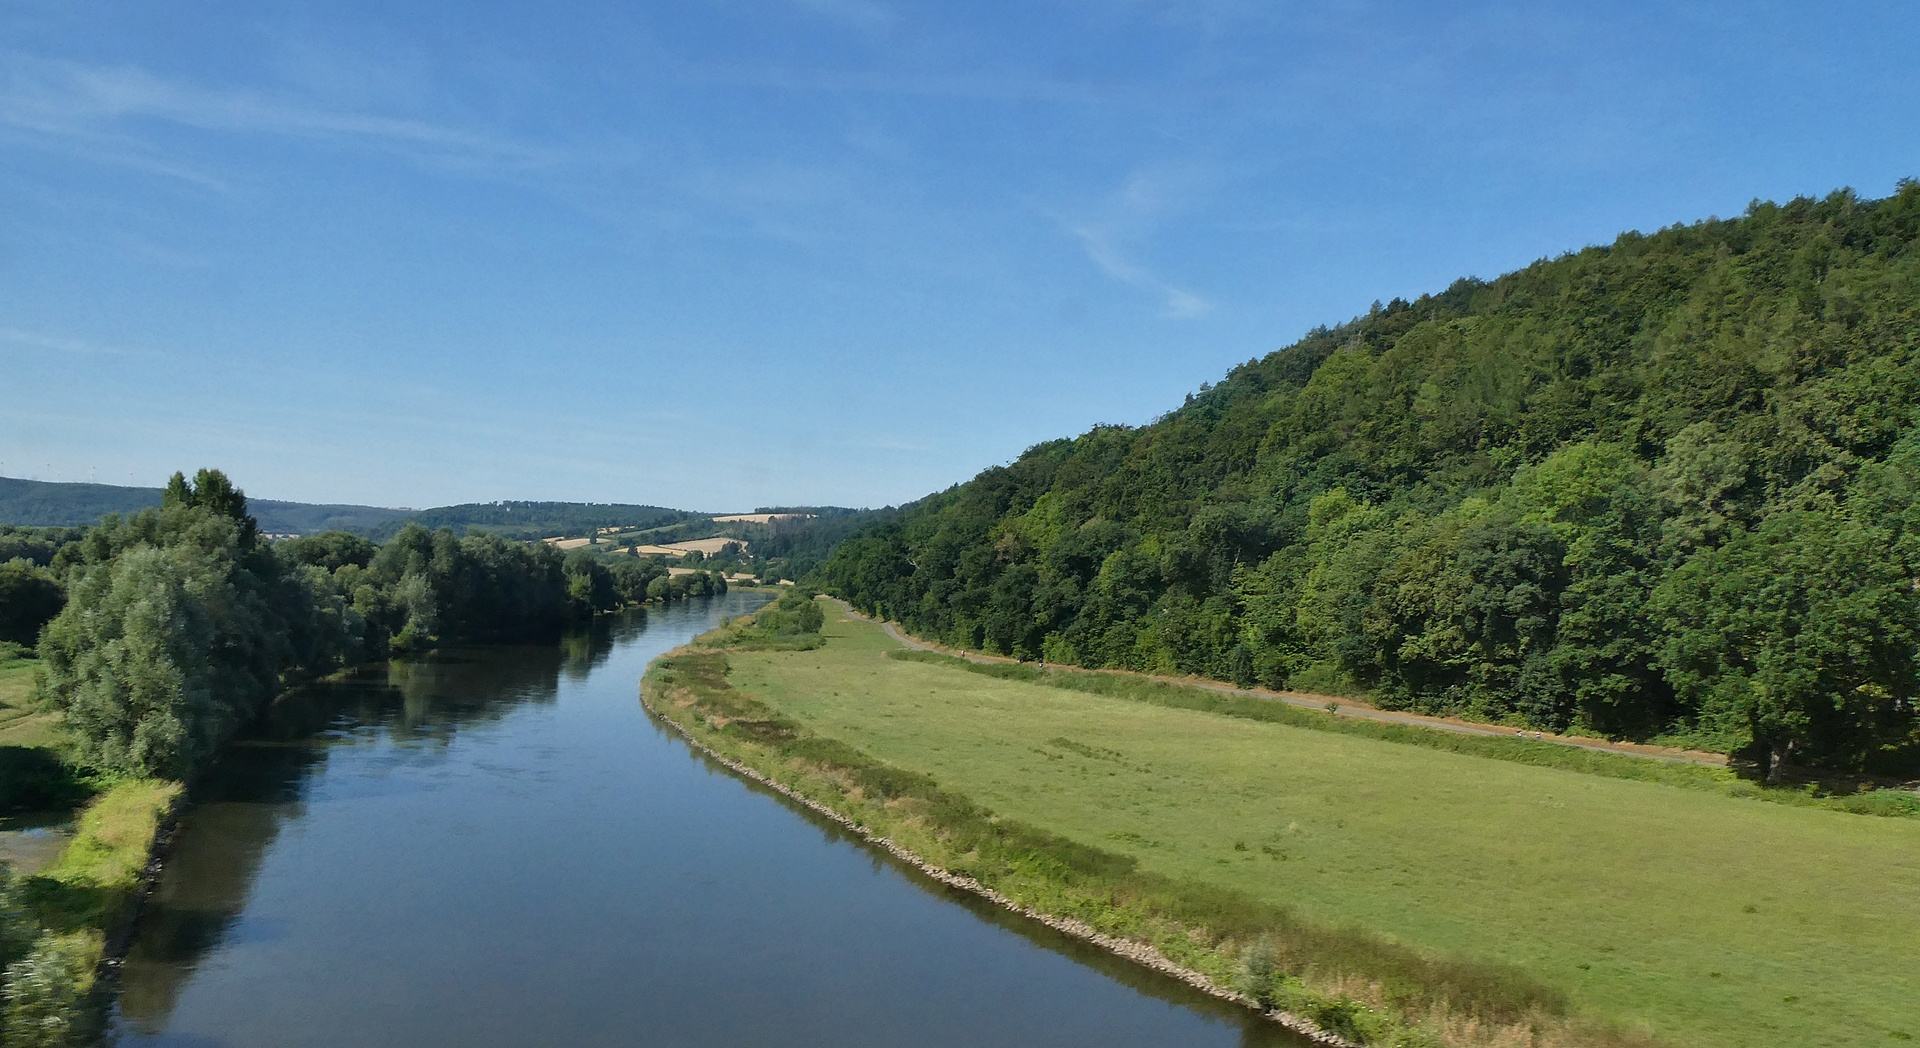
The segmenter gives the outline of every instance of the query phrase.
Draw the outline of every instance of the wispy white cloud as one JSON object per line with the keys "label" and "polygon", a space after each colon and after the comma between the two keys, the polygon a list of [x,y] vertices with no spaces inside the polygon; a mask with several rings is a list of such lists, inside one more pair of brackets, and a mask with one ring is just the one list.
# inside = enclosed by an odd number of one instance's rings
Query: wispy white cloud
{"label": "wispy white cloud", "polygon": [[143,354],[121,348],[105,346],[75,338],[7,327],[0,328],[0,343],[6,343],[31,349],[80,356],[138,356]]}
{"label": "wispy white cloud", "polygon": [[251,90],[210,88],[160,77],[134,66],[100,66],[12,53],[0,57],[0,126],[62,142],[78,155],[215,185],[220,182],[167,159],[134,134],[143,124],[166,124],[208,131],[306,138],[405,153],[417,159],[472,166],[531,167],[554,163],[561,158],[555,151],[497,136],[405,117],[332,109]]}
{"label": "wispy white cloud", "polygon": [[1129,258],[1115,246],[1109,232],[1095,225],[1065,225],[1065,230],[1079,241],[1089,259],[1105,273],[1116,280],[1152,293],[1164,300],[1165,316],[1176,318],[1191,318],[1205,315],[1211,311],[1212,304],[1199,295],[1163,281]]}
{"label": "wispy white cloud", "polygon": [[1051,211],[1042,211],[1080,244],[1087,257],[1105,274],[1118,282],[1146,291],[1162,301],[1165,317],[1187,319],[1208,315],[1215,306],[1206,297],[1163,278],[1135,258],[1127,246],[1148,238],[1165,220],[1166,214],[1179,208],[1194,179],[1186,172],[1138,171],[1129,177],[1096,208],[1100,218],[1071,220]]}

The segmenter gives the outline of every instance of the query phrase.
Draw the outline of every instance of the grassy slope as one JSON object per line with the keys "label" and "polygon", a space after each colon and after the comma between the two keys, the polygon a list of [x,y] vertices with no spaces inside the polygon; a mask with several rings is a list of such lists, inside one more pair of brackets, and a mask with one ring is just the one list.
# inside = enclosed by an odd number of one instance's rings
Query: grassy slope
{"label": "grassy slope", "polygon": [[33,706],[35,669],[39,664],[37,660],[19,659],[0,663],[0,746],[49,747],[57,744],[58,714],[36,711]]}
{"label": "grassy slope", "polygon": [[1578,1011],[1637,1025],[1689,1045],[1879,1045],[1896,1029],[1920,1036],[1920,823],[1793,808],[1063,691],[883,657],[895,645],[876,628],[829,612],[829,644],[816,651],[732,654],[732,682],[814,729],[935,780],[998,812],[1098,847],[1135,856],[1146,870],[1213,881],[1333,924],[1357,924],[1421,949],[1516,963],[1570,994]]}

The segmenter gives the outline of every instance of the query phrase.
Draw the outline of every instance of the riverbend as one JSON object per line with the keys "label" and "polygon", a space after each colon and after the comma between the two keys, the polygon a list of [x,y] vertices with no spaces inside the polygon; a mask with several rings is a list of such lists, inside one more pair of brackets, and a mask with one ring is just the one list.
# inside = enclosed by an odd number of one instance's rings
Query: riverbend
{"label": "riverbend", "polygon": [[122,1046],[219,1046],[762,1045],[1294,1045],[1292,1036],[1247,1012],[931,881],[827,821],[717,767],[645,717],[635,687],[648,660],[766,598],[740,593],[602,621],[559,645],[451,651],[291,694],[234,744],[197,790],[123,969],[115,1023]]}

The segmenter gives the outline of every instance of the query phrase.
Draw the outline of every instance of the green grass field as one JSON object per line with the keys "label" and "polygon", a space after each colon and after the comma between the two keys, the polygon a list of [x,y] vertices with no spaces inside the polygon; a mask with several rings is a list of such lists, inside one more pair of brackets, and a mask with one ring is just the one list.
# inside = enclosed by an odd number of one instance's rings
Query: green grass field
{"label": "green grass field", "polygon": [[875,626],[828,611],[827,645],[808,652],[731,652],[731,683],[813,730],[934,780],[983,806],[1070,839],[1136,858],[1144,870],[1228,887],[1331,926],[1358,926],[1433,955],[1512,963],[1567,994],[1576,1012],[1691,1046],[1891,1045],[1920,1035],[1920,822],[1760,803],[1702,791],[1538,767],[1008,681],[937,665],[886,658],[896,645]]}
{"label": "green grass field", "polygon": [[0,746],[48,747],[58,745],[58,714],[38,711],[33,707],[35,670],[39,664],[38,660],[17,659],[0,662]]}

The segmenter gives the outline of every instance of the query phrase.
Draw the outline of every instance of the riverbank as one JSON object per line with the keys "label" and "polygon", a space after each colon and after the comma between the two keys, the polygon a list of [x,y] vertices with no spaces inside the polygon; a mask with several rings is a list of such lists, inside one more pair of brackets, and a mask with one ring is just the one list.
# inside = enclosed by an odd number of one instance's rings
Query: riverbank
{"label": "riverbank", "polygon": [[41,1045],[86,1043],[102,1029],[112,989],[106,977],[125,951],[143,897],[157,871],[156,854],[184,796],[181,783],[161,780],[128,780],[114,784],[95,796],[77,815],[73,838],[57,859],[38,872],[14,879],[10,890],[21,915],[39,928],[25,957],[8,968],[4,1024],[6,1042]]}
{"label": "riverbank", "polygon": [[[1413,1016],[1442,996],[1459,1012],[1460,986],[1541,1019],[1533,1043],[1634,1043],[1643,1033],[1693,1045],[1872,1045],[1911,1029],[1913,942],[1920,937],[1920,904],[1907,889],[1920,836],[1916,822],[1749,801],[1719,792],[1417,746],[1352,734],[1092,693],[969,671],[942,658],[909,657],[875,625],[828,614],[823,647],[803,652],[763,652],[725,645],[691,651],[719,655],[704,713],[677,718],[760,771],[796,785],[816,756],[873,764],[881,781],[924,785],[991,823],[1030,829],[1064,866],[1013,863],[1013,875],[1043,881],[1062,869],[1098,898],[1176,897],[1211,943],[1229,941],[1214,982],[1239,989],[1269,953],[1290,973],[1347,973],[1354,1000],[1374,981],[1384,1002]],[[936,863],[1003,891],[993,860],[928,838],[968,840],[978,826],[883,828],[878,819],[944,819],[943,803],[874,801],[855,775],[828,768],[806,792]],[[1041,911],[1102,917],[1099,906],[1070,897]],[[1709,770],[1651,761],[1635,765],[1684,776]],[[1271,943],[1251,915],[1276,922]],[[1556,1035],[1586,1021],[1581,1037]]]}
{"label": "riverbank", "polygon": [[1264,1007],[1261,1003],[1217,983],[1205,973],[1176,964],[1149,943],[1106,935],[1084,920],[1045,913],[1008,896],[971,877],[955,873],[911,851],[890,837],[882,836],[853,817],[701,741],[687,725],[657,710],[646,698],[643,685],[643,705],[696,752],[739,775],[765,787],[851,831],[869,844],[878,846],[903,863],[935,881],[972,894],[1036,922],[1195,987],[1211,996],[1257,1009],[1312,1042],[1340,1048],[1349,1048],[1353,1044],[1302,1015]]}
{"label": "riverbank", "polygon": [[1567,1015],[1563,996],[1502,965],[1458,962],[1416,953],[1379,936],[1308,921],[1290,909],[1196,877],[1169,877],[1143,868],[1131,858],[989,810],[920,772],[875,759],[838,738],[816,733],[728,683],[729,658],[765,654],[722,629],[654,661],[642,683],[642,698],[649,710],[714,760],[848,826],[928,875],[1226,999],[1249,1006],[1321,1043],[1419,1045],[1640,1045],[1652,1042]]}

